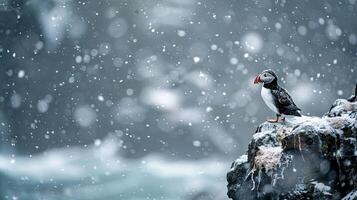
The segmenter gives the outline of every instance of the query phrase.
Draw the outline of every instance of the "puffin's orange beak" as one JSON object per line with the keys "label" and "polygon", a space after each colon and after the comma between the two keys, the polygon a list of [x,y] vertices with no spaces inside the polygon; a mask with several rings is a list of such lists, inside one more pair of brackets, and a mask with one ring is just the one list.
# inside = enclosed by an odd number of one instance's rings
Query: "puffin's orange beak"
{"label": "puffin's orange beak", "polygon": [[254,84],[258,84],[262,82],[261,81],[259,74],[258,77],[257,75],[254,81]]}

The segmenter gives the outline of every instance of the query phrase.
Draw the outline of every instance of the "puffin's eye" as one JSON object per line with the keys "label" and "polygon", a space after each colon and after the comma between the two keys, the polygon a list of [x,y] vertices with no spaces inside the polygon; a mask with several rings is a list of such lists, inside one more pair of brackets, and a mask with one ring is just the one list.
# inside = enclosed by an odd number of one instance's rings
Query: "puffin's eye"
{"label": "puffin's eye", "polygon": [[266,73],[265,75],[264,73],[264,77],[267,77]]}

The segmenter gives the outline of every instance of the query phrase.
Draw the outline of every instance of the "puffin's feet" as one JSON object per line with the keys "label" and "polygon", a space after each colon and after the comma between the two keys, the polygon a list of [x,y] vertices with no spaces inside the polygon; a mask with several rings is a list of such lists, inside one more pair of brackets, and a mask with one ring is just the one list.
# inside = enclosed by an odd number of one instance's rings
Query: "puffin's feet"
{"label": "puffin's feet", "polygon": [[282,117],[280,121],[283,123],[285,123],[285,117]]}
{"label": "puffin's feet", "polygon": [[285,117],[280,118],[278,117],[275,119],[268,119],[267,121],[271,123],[279,123],[280,122],[285,123]]}
{"label": "puffin's feet", "polygon": [[268,119],[267,121],[271,123],[278,123],[279,122],[279,118],[275,118],[277,119]]}

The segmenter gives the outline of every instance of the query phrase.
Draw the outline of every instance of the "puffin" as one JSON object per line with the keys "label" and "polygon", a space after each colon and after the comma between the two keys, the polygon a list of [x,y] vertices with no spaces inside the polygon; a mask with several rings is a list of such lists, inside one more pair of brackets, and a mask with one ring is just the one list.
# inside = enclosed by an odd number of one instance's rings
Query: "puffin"
{"label": "puffin", "polygon": [[354,95],[353,95],[346,100],[350,102],[355,102],[357,99],[357,83],[355,87],[355,91]]}
{"label": "puffin", "polygon": [[[278,78],[274,71],[270,69],[268,69],[257,75],[254,81],[254,84],[258,84],[262,83],[261,95],[265,103],[272,111],[276,113],[276,119],[271,119],[267,121],[274,123],[279,122],[279,118],[283,115],[290,116],[297,116],[301,117],[300,113],[301,109],[297,107],[293,100],[287,91],[287,90],[278,85]],[[283,123],[285,120],[285,116],[282,119]]]}

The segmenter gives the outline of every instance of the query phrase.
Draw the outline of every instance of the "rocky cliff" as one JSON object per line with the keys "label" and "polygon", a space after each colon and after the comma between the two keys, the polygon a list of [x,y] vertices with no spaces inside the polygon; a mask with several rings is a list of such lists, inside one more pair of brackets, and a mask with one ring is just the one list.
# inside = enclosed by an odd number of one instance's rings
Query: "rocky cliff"
{"label": "rocky cliff", "polygon": [[247,153],[234,161],[227,175],[228,187],[228,197],[235,200],[268,199],[341,199],[348,200],[357,199],[357,106],[357,102],[352,102],[342,99],[337,99],[327,114],[321,117],[299,117],[288,119],[283,123],[273,123],[265,122],[258,127],[248,147]]}

